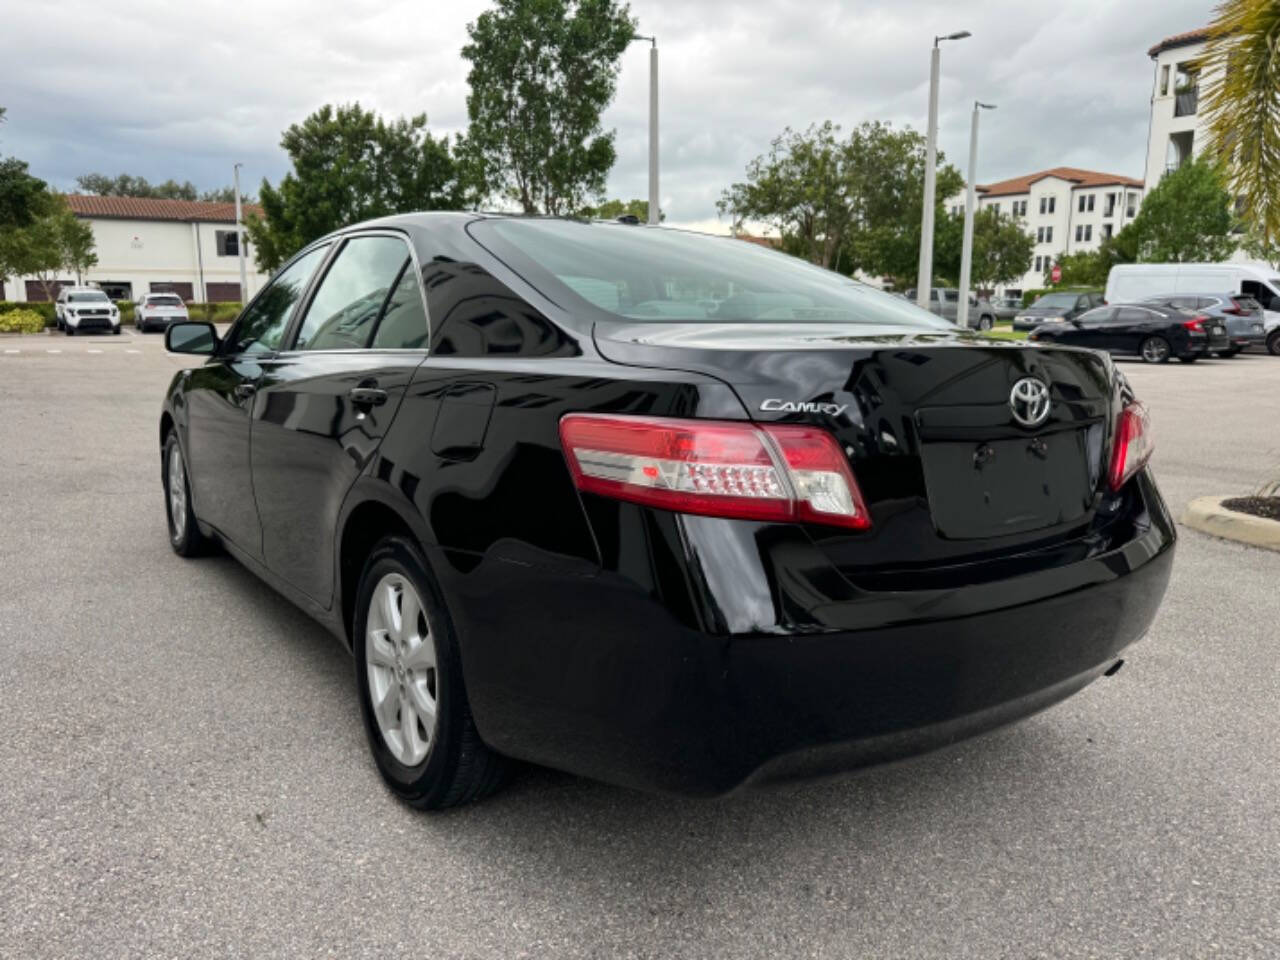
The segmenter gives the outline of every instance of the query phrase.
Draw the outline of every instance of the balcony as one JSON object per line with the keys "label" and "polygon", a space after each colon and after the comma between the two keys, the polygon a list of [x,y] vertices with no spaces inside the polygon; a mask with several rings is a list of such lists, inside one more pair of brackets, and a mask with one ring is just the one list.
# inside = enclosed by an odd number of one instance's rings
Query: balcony
{"label": "balcony", "polygon": [[1198,109],[1198,86],[1192,86],[1185,89],[1181,89],[1175,93],[1174,117],[1194,116]]}

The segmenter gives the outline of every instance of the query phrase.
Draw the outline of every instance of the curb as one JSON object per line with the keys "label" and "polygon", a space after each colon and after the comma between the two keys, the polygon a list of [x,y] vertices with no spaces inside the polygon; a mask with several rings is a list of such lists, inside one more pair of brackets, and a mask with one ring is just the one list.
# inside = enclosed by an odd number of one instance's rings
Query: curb
{"label": "curb", "polygon": [[1280,551],[1280,522],[1228,510],[1221,506],[1223,500],[1231,497],[1211,496],[1197,498],[1191,501],[1180,520],[1183,525],[1213,536],[1243,543],[1265,549]]}

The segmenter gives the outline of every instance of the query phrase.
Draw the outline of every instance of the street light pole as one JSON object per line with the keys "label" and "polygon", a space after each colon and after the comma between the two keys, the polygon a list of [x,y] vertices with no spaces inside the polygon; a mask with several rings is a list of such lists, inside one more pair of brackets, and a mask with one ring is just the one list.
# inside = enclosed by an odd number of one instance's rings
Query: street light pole
{"label": "street light pole", "polygon": [[247,282],[241,202],[241,195],[239,183],[239,168],[244,164],[236,163],[233,167],[233,172],[235,203],[236,234],[240,280],[240,301],[242,305],[247,302]]}
{"label": "street light pole", "polygon": [[917,288],[917,303],[928,310],[932,277],[937,135],[937,122],[940,64],[939,42],[946,40],[957,40],[971,36],[970,31],[960,31],[949,35],[935,37],[931,55],[929,103],[927,130],[927,146],[920,251]]}
{"label": "street light pole", "polygon": [[649,145],[648,224],[656,224],[660,222],[659,199],[659,136],[658,53],[655,36],[634,35],[632,40],[644,40],[651,43],[650,58],[649,123]]}
{"label": "street light pole", "polygon": [[971,134],[962,250],[957,309],[957,325],[963,328],[968,326],[968,294],[970,282],[976,196],[975,192],[979,115],[980,109],[995,109],[995,105],[981,102],[975,100],[971,123]]}

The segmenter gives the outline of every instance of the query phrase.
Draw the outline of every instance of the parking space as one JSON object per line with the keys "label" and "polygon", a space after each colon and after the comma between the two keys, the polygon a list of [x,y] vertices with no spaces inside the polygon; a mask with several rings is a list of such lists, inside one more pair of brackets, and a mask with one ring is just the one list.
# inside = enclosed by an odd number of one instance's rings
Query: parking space
{"label": "parking space", "polygon": [[[750,790],[716,802],[647,796],[543,770],[521,769],[507,791],[474,806],[431,817],[405,809],[383,789],[362,739],[349,657],[329,636],[226,556],[183,562],[168,550],[159,473],[157,418],[165,384],[189,360],[165,354],[161,335],[0,337],[0,650],[4,736],[0,740],[0,956],[413,955],[485,957],[876,956],[1274,956],[1280,953],[1280,668],[1280,556],[1183,531],[1169,596],[1151,633],[1117,675],[1016,726],[921,758],[826,780]],[[1187,365],[1122,364],[1154,418],[1156,475],[1176,515],[1192,496],[1248,491],[1280,468],[1280,357],[1248,355]]]}

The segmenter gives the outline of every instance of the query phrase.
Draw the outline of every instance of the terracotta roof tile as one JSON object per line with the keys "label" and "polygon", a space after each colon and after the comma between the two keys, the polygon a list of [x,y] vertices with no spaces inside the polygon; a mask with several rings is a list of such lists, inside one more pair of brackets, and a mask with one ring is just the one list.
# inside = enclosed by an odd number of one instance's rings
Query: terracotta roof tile
{"label": "terracotta roof tile", "polygon": [[[235,203],[215,203],[165,199],[70,194],[65,199],[72,212],[82,217],[166,221],[235,223]],[[245,204],[242,209],[245,214],[252,212],[262,216],[262,209],[257,205]]]}
{"label": "terracotta roof tile", "polygon": [[1201,42],[1208,40],[1211,28],[1207,26],[1167,37],[1149,49],[1148,53],[1150,57],[1154,58],[1164,50]]}
{"label": "terracotta roof tile", "polygon": [[1056,167],[1035,173],[987,185],[977,185],[976,190],[986,196],[1002,196],[1029,193],[1032,184],[1048,177],[1056,177],[1073,183],[1072,189],[1079,187],[1095,187],[1109,185],[1116,185],[1130,187],[1144,187],[1143,180],[1119,175],[1068,167]]}

